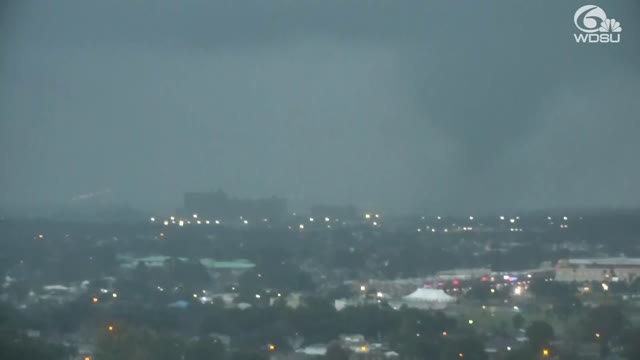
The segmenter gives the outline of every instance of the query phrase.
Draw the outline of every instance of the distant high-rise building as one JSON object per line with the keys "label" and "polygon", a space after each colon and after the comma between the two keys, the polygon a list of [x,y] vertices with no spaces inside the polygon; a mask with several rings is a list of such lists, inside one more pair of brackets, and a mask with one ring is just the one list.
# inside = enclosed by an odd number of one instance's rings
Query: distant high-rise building
{"label": "distant high-rise building", "polygon": [[311,216],[315,218],[322,219],[326,218],[330,219],[353,220],[358,218],[358,211],[356,207],[352,205],[346,205],[342,206],[338,205],[315,205],[311,207]]}
{"label": "distant high-rise building", "polygon": [[279,221],[283,219],[286,214],[287,208],[286,199],[275,197],[260,199],[241,199],[229,197],[225,192],[219,190],[215,192],[189,192],[184,194],[184,207],[182,211],[187,215],[197,214],[199,217],[221,219],[240,219],[240,217],[250,220],[259,221],[266,219],[269,221]]}

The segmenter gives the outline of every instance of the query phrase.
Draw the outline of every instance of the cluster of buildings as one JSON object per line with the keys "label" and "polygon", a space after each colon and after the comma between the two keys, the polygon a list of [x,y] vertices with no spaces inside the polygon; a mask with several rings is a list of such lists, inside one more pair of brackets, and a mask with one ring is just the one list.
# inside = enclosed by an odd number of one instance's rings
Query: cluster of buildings
{"label": "cluster of buildings", "polygon": [[554,280],[565,282],[625,282],[630,283],[640,277],[640,258],[634,258],[616,257],[614,258],[571,259],[561,260],[557,263],[555,271],[556,275]]}
{"label": "cluster of buildings", "polygon": [[330,346],[338,346],[351,352],[350,359],[365,359],[369,360],[384,359],[395,359],[399,357],[399,354],[381,343],[372,342],[368,341],[362,334],[341,334],[337,340],[330,344],[312,344],[302,347],[296,349],[294,355],[289,358],[298,359],[316,358],[319,356],[326,356]]}

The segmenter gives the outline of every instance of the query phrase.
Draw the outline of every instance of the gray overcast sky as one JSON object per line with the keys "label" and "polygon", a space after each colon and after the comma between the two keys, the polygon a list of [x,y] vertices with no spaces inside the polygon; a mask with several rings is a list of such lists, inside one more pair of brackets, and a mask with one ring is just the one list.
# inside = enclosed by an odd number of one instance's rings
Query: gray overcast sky
{"label": "gray overcast sky", "polygon": [[167,211],[180,205],[182,191],[222,189],[237,196],[287,196],[295,207],[317,203],[354,203],[363,207],[405,212],[417,209],[468,211],[576,206],[639,206],[640,167],[637,158],[640,153],[640,4],[634,0],[595,2],[622,24],[622,44],[586,45],[574,43],[573,13],[585,1],[397,0],[363,1],[328,0],[318,1],[173,1],[8,0],[0,6],[0,206],[7,208],[66,202],[78,195],[110,189],[110,199],[144,209]]}

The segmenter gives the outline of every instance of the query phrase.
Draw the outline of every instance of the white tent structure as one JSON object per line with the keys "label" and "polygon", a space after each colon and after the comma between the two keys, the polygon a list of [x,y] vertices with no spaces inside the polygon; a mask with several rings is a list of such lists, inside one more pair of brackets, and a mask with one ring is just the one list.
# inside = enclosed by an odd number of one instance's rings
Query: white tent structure
{"label": "white tent structure", "polygon": [[408,307],[412,307],[424,309],[444,309],[447,305],[456,301],[455,298],[447,294],[441,289],[419,288],[412,293],[402,298],[402,303],[407,305]]}

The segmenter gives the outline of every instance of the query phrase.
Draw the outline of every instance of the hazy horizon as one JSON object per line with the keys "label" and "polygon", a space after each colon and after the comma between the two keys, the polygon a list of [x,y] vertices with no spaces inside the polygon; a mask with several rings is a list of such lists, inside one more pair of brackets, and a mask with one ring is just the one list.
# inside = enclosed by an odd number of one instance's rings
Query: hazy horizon
{"label": "hazy horizon", "polygon": [[622,44],[587,45],[574,42],[573,14],[583,1],[521,3],[461,1],[373,1],[364,6],[359,2],[327,1],[222,2],[161,0],[96,2],[75,0],[48,1],[7,1],[0,8],[0,209],[15,209],[65,204],[82,195],[110,189],[109,201],[148,211],[169,212],[181,205],[183,192],[222,189],[234,196],[246,198],[283,196],[295,210],[318,203],[349,204],[397,214],[433,209],[451,213],[489,213],[504,209],[640,207],[638,155],[640,74],[640,4],[631,0],[597,4],[622,24]]}

